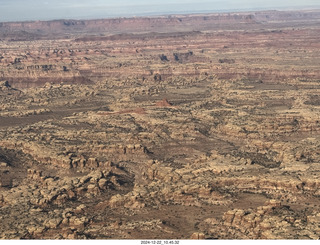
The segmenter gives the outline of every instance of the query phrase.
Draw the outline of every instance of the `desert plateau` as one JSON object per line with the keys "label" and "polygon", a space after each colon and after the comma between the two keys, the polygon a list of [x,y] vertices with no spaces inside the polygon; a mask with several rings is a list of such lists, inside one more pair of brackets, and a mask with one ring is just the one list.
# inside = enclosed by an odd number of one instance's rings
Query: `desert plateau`
{"label": "desert plateau", "polygon": [[0,23],[0,239],[281,239],[320,239],[320,10],[300,11],[263,11],[232,13],[194,14],[87,20],[61,20]]}

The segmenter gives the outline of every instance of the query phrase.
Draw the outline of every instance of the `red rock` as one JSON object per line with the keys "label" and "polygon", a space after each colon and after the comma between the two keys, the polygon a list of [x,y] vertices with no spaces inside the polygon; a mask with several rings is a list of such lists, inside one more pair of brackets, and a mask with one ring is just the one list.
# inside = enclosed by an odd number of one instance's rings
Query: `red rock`
{"label": "red rock", "polygon": [[169,107],[173,105],[166,99],[163,99],[163,100],[156,103],[156,106],[161,107]]}

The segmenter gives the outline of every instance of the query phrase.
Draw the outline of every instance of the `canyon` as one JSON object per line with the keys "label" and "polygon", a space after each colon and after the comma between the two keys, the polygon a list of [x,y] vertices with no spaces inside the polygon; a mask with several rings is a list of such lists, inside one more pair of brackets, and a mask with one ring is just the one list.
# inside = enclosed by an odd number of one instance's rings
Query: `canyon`
{"label": "canyon", "polygon": [[0,23],[0,239],[319,239],[320,230],[320,93],[320,10],[305,11],[269,11],[233,13],[180,15],[90,20],[66,20]]}

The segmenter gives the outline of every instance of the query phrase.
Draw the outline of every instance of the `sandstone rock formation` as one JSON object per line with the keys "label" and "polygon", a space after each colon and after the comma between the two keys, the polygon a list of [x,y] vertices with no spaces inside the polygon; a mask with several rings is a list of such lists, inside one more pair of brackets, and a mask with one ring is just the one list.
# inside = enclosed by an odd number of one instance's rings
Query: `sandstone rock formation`
{"label": "sandstone rock formation", "polygon": [[[111,20],[77,21],[72,20],[30,23],[5,23],[0,26],[1,39],[0,70],[0,134],[0,239],[279,239],[319,239],[320,208],[319,203],[320,124],[319,89],[319,12],[272,12],[223,14]],[[169,22],[172,29],[162,32]],[[42,30],[42,34],[36,35],[35,29]]]}

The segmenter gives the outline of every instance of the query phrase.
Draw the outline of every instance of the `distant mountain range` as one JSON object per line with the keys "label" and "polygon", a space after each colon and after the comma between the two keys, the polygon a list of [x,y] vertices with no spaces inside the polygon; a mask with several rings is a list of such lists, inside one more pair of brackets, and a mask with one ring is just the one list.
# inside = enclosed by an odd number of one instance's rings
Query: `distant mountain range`
{"label": "distant mountain range", "polygon": [[196,2],[195,0],[177,1],[169,1],[165,0],[161,1],[151,1],[146,4],[145,1],[139,0],[134,1],[120,0],[112,4],[106,4],[105,1],[97,0],[87,1],[81,0],[77,1],[73,0],[60,1],[62,0],[52,1],[48,1],[32,0],[28,1],[16,0],[4,0],[0,2],[1,8],[0,22],[16,21],[43,20],[72,19],[91,19],[121,17],[146,16],[178,14],[207,13],[232,12],[266,10],[291,10],[314,9],[320,9],[320,4],[318,0],[306,0],[302,3],[296,0],[290,0],[279,1],[271,0],[262,2],[249,0],[245,1],[229,0],[225,1],[217,0]]}

